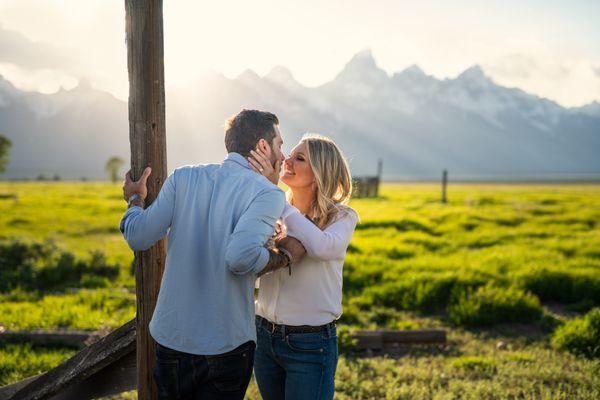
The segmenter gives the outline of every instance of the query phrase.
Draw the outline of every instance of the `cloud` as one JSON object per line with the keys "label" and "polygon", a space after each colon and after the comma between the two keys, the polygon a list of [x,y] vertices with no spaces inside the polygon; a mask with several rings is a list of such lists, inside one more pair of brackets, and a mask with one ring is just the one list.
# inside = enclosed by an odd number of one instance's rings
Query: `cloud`
{"label": "cloud", "polygon": [[491,60],[483,65],[486,72],[500,85],[520,88],[527,92],[551,99],[566,107],[576,107],[600,99],[600,66],[595,66],[588,60],[584,58],[575,58],[559,57],[549,52],[537,52],[533,50],[527,53],[512,53]]}
{"label": "cloud", "polygon": [[42,69],[55,69],[70,70],[72,66],[72,58],[64,51],[51,44],[42,42],[36,42],[31,40],[19,32],[5,29],[0,26],[0,63],[10,63],[29,70]]}
{"label": "cloud", "polygon": [[552,59],[537,57],[533,55],[518,53],[514,53],[499,58],[488,67],[496,74],[504,78],[523,79],[531,79],[542,74],[552,79],[566,79],[570,73],[570,68],[563,64]]}

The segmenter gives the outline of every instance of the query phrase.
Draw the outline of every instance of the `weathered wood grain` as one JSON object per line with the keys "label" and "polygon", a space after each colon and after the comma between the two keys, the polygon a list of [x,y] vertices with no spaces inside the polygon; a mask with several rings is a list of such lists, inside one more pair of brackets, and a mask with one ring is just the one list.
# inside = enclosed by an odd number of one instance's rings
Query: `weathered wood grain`
{"label": "weathered wood grain", "polygon": [[14,331],[8,330],[4,331],[0,330],[0,342],[24,342],[42,346],[47,345],[62,345],[70,347],[82,347],[95,333],[90,331],[61,329],[49,330],[36,329],[38,330],[24,331]]}
{"label": "weathered wood grain", "polygon": [[[135,180],[139,179],[144,168],[148,166],[152,167],[152,174],[148,180],[148,196],[145,203],[148,207],[156,197],[167,175],[165,111],[162,0],[126,0],[126,29],[129,79],[129,119],[132,175]],[[166,244],[164,238],[147,251],[135,253],[137,313],[137,352],[138,378],[138,399],[143,400],[156,399],[156,388],[151,375],[155,363],[154,354],[155,344],[149,334],[148,325],[156,304],[166,255]]]}
{"label": "weathered wood grain", "polygon": [[[60,393],[65,393],[107,367],[115,368],[119,360],[135,351],[136,341],[136,322],[132,320],[103,338],[96,343],[87,347],[55,368],[27,382],[15,391],[5,387],[0,390],[0,399],[21,400],[38,400],[49,399]],[[106,372],[111,376],[110,370]],[[13,392],[10,396],[5,394]]]}

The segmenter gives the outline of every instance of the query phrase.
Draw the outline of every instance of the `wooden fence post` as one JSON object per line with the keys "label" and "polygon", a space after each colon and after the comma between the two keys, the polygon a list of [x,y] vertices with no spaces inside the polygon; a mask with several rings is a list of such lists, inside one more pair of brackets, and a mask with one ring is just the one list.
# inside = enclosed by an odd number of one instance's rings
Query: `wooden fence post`
{"label": "wooden fence post", "polygon": [[446,204],[447,202],[447,188],[448,174],[446,169],[443,170],[442,183],[442,197],[441,199],[442,203]]}
{"label": "wooden fence post", "polygon": [[381,159],[378,160],[377,177],[376,185],[374,195],[376,197],[380,196],[379,195],[379,187],[381,183],[382,178],[383,164],[383,160]]}
{"label": "wooden fence post", "polygon": [[[145,203],[148,207],[156,197],[167,175],[165,121],[165,105],[164,82],[162,0],[125,0],[127,52],[129,80],[129,123],[131,154],[131,166],[133,178],[137,180],[146,166],[152,166],[152,174],[148,180],[148,196]],[[152,376],[155,360],[154,354],[155,344],[149,334],[148,325],[155,307],[163,271],[166,252],[165,238],[146,251],[135,253],[136,283],[136,327],[138,383],[138,400],[156,399],[156,389]]]}

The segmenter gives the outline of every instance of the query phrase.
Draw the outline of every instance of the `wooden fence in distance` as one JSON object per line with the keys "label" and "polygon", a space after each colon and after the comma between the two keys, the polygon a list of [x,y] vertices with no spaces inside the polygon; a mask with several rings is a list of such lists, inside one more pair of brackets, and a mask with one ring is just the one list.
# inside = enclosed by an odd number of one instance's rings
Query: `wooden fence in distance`
{"label": "wooden fence in distance", "polygon": [[382,174],[383,161],[380,159],[378,162],[378,172],[376,176],[358,176],[353,178],[353,184],[354,188],[353,193],[353,197],[360,198],[377,197],[379,194],[379,186],[381,182]]}

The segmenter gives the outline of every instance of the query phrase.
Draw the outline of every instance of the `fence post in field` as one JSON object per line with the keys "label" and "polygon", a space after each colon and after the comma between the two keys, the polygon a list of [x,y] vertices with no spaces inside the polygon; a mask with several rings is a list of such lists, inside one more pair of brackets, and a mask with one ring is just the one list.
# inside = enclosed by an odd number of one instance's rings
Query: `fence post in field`
{"label": "fence post in field", "polygon": [[378,197],[379,193],[379,187],[381,183],[382,178],[383,160],[381,159],[378,160],[377,178],[377,182],[375,188],[375,194],[374,192],[375,197]]}
{"label": "fence post in field", "polygon": [[446,204],[447,202],[447,188],[448,174],[446,169],[443,170],[442,183],[442,195],[441,199],[442,203]]}
{"label": "fence post in field", "polygon": [[[125,0],[127,53],[129,80],[129,124],[131,155],[131,167],[133,179],[137,180],[146,166],[152,167],[152,173],[148,181],[148,196],[146,200],[146,207],[150,205],[156,197],[167,175],[165,121],[162,0]],[[155,307],[163,271],[166,252],[165,238],[146,251],[135,253],[136,284],[136,326],[138,390],[138,400],[156,399],[156,389],[152,376],[155,360],[154,354],[155,344],[149,334],[148,324]]]}

